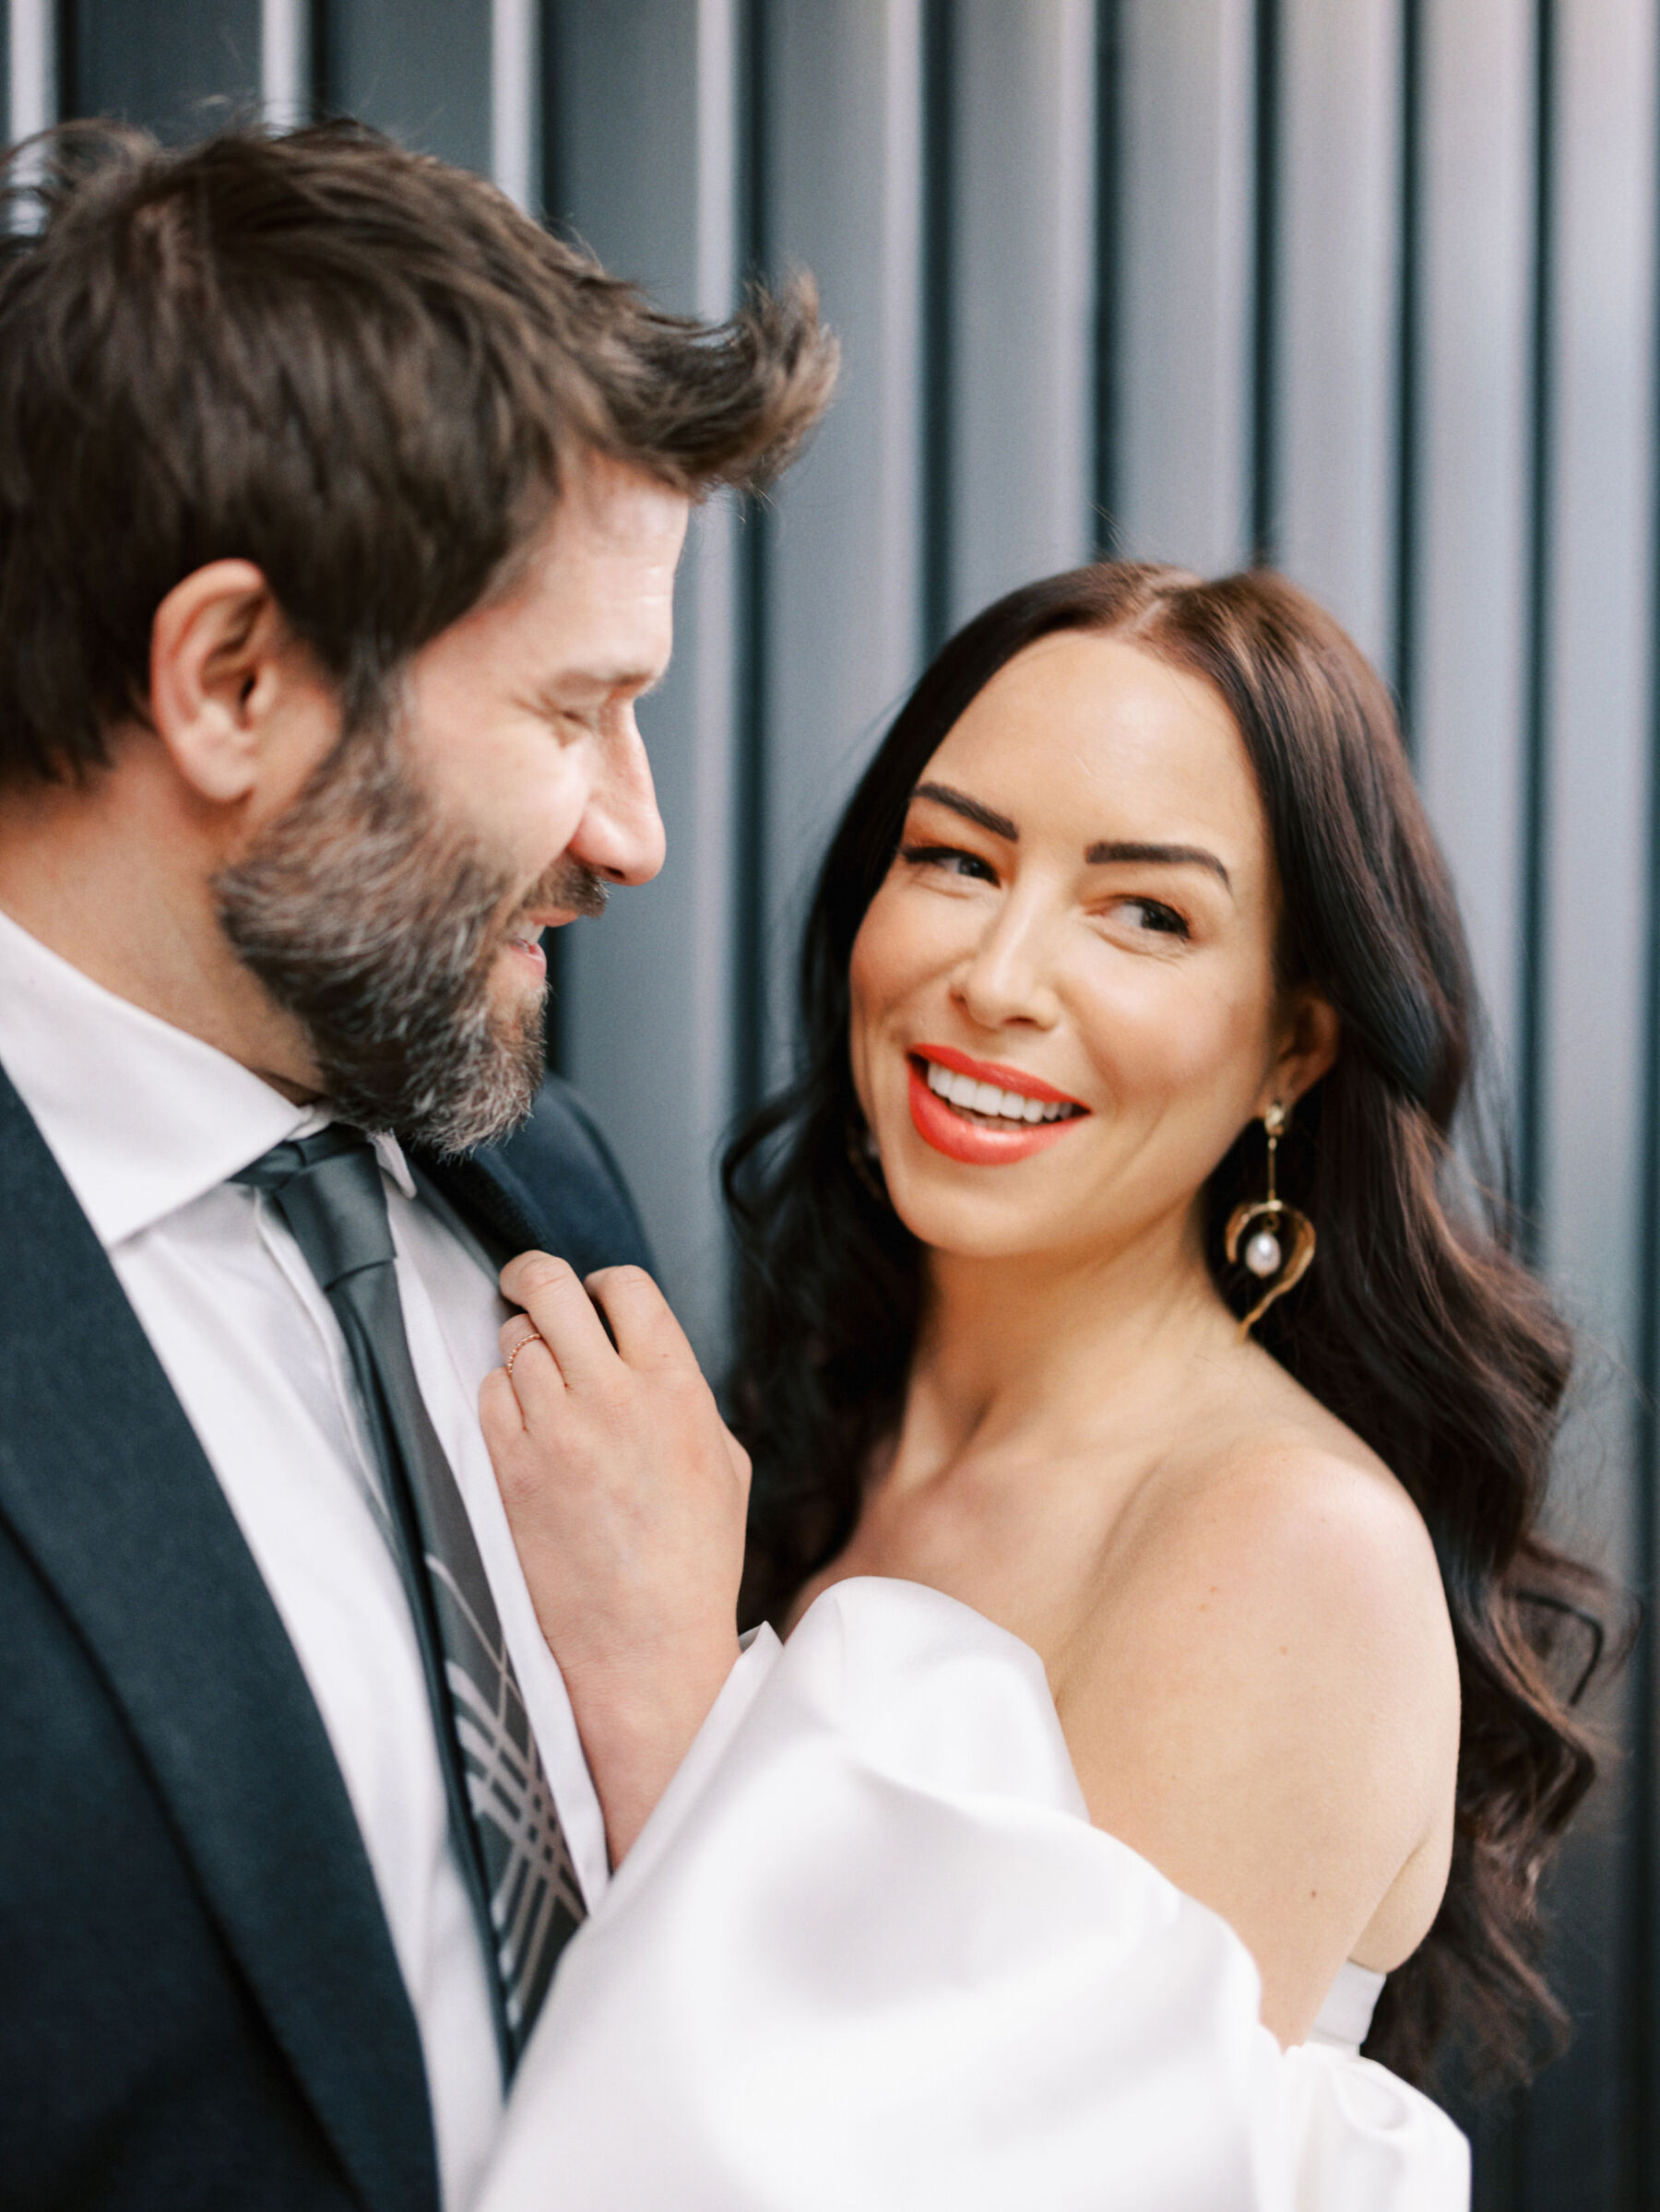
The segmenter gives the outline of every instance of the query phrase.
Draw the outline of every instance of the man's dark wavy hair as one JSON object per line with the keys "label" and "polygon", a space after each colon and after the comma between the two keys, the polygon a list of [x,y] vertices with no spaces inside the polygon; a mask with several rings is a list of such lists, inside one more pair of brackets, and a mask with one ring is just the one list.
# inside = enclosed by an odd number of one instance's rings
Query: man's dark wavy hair
{"label": "man's dark wavy hair", "polygon": [[535,224],[482,178],[402,149],[369,128],[343,120],[283,134],[241,125],[176,151],[114,124],[70,124],[13,150],[0,203],[0,783],[85,774],[103,763],[109,726],[146,710],[152,617],[172,586],[215,558],[243,557],[261,568],[287,621],[341,689],[349,725],[373,715],[402,663],[482,598],[549,515],[571,456],[586,448],[616,457],[694,495],[717,483],[755,488],[790,459],[826,404],[836,361],[808,279],[753,294],[719,326],[671,315]]}
{"label": "man's dark wavy hair", "polygon": [[[1258,1340],[1393,1468],[1424,1515],[1437,1551],[1455,1638],[1464,1704],[1450,1887],[1429,1935],[1385,1986],[1367,2052],[1417,2082],[1444,2052],[1478,2084],[1526,2074],[1560,2037],[1566,2020],[1539,1971],[1538,1875],[1596,1771],[1573,1707],[1602,1647],[1599,1579],[1547,1540],[1540,1524],[1571,1343],[1539,1284],[1516,1257],[1510,1210],[1460,1163],[1453,1130],[1467,1130],[1477,1003],[1462,924],[1381,682],[1337,624],[1286,580],[1260,572],[1207,582],[1171,567],[1118,562],[1083,568],[1015,591],[963,628],[921,678],[859,786],[829,847],[807,924],[800,977],[800,1062],[797,1081],[752,1118],[728,1153],[724,1178],[742,1255],[733,1420],[754,1464],[746,1617],[777,1614],[852,1534],[865,1468],[898,1421],[919,1322],[921,1276],[919,1245],[858,1172],[848,1134],[860,1127],[848,1059],[849,960],[857,931],[895,852],[910,793],[950,727],[997,671],[1035,640],[1067,629],[1115,634],[1213,686],[1239,728],[1263,801],[1284,902],[1277,964],[1284,984],[1311,983],[1339,1011],[1343,1039],[1335,1065],[1302,1103],[1281,1153],[1280,1192],[1318,1224],[1319,1260],[1257,1326]],[[1207,1187],[1208,1260],[1218,1289],[1239,1312],[1256,1285],[1225,1259],[1221,1233],[1237,1203],[1262,1191],[1263,1141],[1253,1122],[1222,1160]]]}

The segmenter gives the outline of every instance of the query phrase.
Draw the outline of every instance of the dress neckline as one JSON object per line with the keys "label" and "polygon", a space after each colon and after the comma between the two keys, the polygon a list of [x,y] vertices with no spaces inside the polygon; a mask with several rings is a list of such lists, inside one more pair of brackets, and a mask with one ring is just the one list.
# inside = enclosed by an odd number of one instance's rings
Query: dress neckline
{"label": "dress neckline", "polygon": [[1309,2042],[1345,2050],[1357,2054],[1370,2029],[1375,2007],[1387,1978],[1385,1974],[1364,1967],[1350,1959],[1342,1964],[1307,2039]]}

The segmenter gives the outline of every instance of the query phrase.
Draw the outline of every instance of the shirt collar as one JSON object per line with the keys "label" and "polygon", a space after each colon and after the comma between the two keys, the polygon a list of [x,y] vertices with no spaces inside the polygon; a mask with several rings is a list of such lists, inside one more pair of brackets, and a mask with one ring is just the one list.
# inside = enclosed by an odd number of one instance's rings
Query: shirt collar
{"label": "shirt collar", "polygon": [[[0,912],[0,1059],[104,1248],[111,1249],[217,1187],[279,1142],[322,1126],[332,1118],[326,1106],[296,1105],[228,1055],[101,987]],[[407,1197],[414,1194],[409,1167],[395,1139],[374,1139],[382,1166]]]}

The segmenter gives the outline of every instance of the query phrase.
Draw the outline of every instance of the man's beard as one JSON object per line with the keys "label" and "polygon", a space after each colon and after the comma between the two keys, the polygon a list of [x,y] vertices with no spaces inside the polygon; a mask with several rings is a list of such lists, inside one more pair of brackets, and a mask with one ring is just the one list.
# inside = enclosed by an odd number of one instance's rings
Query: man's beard
{"label": "man's beard", "polygon": [[492,864],[466,837],[445,830],[393,729],[362,727],[343,738],[292,805],[214,885],[220,920],[237,954],[279,1005],[303,1023],[328,1101],[344,1119],[452,1154],[505,1135],[528,1117],[543,1076],[545,995],[504,1013],[492,1004],[491,977],[516,917],[551,907],[597,914],[604,907],[605,885],[583,864],[563,856],[516,901],[513,872]]}

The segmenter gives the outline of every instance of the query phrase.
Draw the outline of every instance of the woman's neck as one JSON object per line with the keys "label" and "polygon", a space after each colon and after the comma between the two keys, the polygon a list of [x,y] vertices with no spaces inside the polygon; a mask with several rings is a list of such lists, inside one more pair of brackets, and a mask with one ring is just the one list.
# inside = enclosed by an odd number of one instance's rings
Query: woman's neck
{"label": "woman's neck", "polygon": [[1112,1255],[1051,1255],[986,1260],[934,1251],[927,1259],[927,1296],[898,1450],[889,1479],[925,1482],[969,1452],[1066,1453],[1099,1438],[1133,1451],[1142,1434],[1168,1431],[1175,1391],[1192,1379],[1195,1361],[1227,1357],[1237,1329],[1212,1283],[1195,1224],[1158,1224]]}

